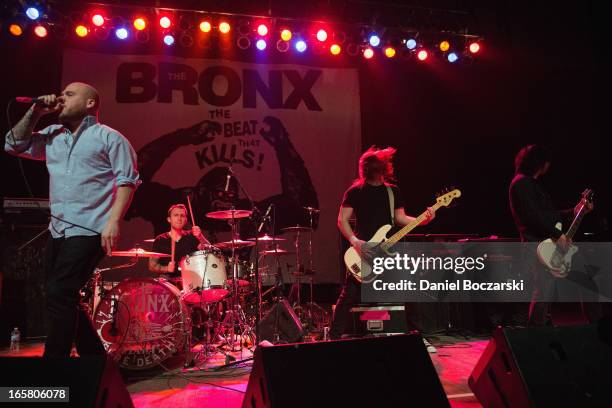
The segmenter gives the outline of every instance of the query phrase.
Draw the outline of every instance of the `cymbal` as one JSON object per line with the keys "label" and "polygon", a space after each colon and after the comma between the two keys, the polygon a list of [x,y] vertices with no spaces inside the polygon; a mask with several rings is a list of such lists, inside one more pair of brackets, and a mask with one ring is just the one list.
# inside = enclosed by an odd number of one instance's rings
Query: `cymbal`
{"label": "cymbal", "polygon": [[171,255],[169,254],[160,253],[147,251],[141,248],[133,248],[126,251],[112,251],[110,256],[129,257],[141,257],[152,258],[171,257]]}
{"label": "cymbal", "polygon": [[291,254],[295,252],[296,251],[289,251],[282,249],[277,249],[275,250],[269,250],[261,251],[260,254],[267,255],[274,255],[278,256],[282,255]]}
{"label": "cymbal", "polygon": [[220,211],[216,211],[207,213],[206,215],[208,218],[219,219],[245,218],[251,216],[252,211],[248,210],[224,210]]}
{"label": "cymbal", "polygon": [[297,225],[296,226],[288,227],[282,229],[283,231],[288,232],[307,232],[313,230],[309,227]]}
{"label": "cymbal", "polygon": [[153,238],[149,239],[146,239],[142,241],[144,242],[153,242],[156,240]]}
{"label": "cymbal", "polygon": [[[285,238],[275,237],[270,236],[266,234],[262,236],[257,238],[259,242],[265,241],[266,242],[279,241],[283,241],[287,240]],[[251,241],[255,241],[255,238],[250,238],[247,240]]]}
{"label": "cymbal", "polygon": [[312,207],[308,206],[306,207],[301,207],[305,210],[309,212],[315,213],[319,213],[320,211],[319,209]]}
{"label": "cymbal", "polygon": [[235,240],[234,241],[230,241],[222,242],[214,244],[214,246],[222,249],[241,248],[255,245],[255,242],[251,241]]}

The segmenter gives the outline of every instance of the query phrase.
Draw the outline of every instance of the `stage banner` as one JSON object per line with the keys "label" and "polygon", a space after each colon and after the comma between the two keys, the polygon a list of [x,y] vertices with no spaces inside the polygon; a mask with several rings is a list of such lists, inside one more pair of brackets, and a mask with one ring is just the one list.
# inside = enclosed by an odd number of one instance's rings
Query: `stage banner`
{"label": "stage banner", "polygon": [[[119,131],[129,139],[138,154],[138,165],[142,180],[123,225],[119,249],[129,249],[138,244],[149,250],[146,240],[168,230],[167,208],[174,203],[186,203],[189,194],[196,222],[212,243],[228,241],[232,235],[228,222],[208,219],[207,212],[233,208],[249,210],[253,201],[262,214],[269,208],[276,232],[282,239],[281,249],[300,252],[283,255],[279,260],[286,279],[292,281],[297,262],[309,269],[308,232],[299,232],[299,246],[295,246],[296,232],[282,232],[287,226],[310,226],[309,212],[303,207],[312,207],[321,211],[313,216],[312,256],[316,282],[337,282],[339,278],[337,215],[343,192],[356,176],[357,161],[361,148],[359,84],[357,70],[286,64],[248,63],[218,59],[192,59],[160,55],[125,55],[93,53],[68,48],[64,52],[62,82],[82,81],[94,85],[101,94],[101,122]],[[254,237],[258,226],[244,218],[237,223],[241,239]],[[275,269],[272,255],[267,255],[261,272],[271,276]],[[272,227],[264,224],[261,233],[272,233]],[[230,166],[234,175],[228,182],[227,173]]]}

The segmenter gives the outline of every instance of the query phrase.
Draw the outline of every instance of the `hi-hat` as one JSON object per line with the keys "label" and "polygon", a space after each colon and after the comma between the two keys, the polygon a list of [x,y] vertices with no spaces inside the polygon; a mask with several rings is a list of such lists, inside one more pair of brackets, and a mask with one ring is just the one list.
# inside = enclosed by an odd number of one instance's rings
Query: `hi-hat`
{"label": "hi-hat", "polygon": [[251,216],[252,212],[248,210],[223,210],[221,211],[216,211],[207,213],[206,215],[208,218],[219,219],[224,219],[245,218]]}
{"label": "hi-hat", "polygon": [[[260,242],[264,241],[264,242],[283,241],[287,240],[285,238],[273,237],[266,234],[256,239]],[[251,241],[255,241],[255,238],[250,238],[247,240]]]}
{"label": "hi-hat", "polygon": [[291,254],[295,252],[293,251],[289,251],[282,249],[277,249],[275,250],[269,250],[261,251],[260,254],[267,255],[274,255],[278,256],[282,255]]}
{"label": "hi-hat", "polygon": [[289,232],[307,232],[313,230],[309,227],[297,225],[296,226],[288,227],[282,229],[282,231]]}
{"label": "hi-hat", "polygon": [[154,242],[155,240],[155,238],[149,238],[151,239],[146,239],[142,241],[144,242]]}
{"label": "hi-hat", "polygon": [[147,251],[141,248],[133,248],[126,251],[112,251],[110,256],[127,257],[141,257],[152,258],[171,257],[171,255],[167,254]]}
{"label": "hi-hat", "polygon": [[215,246],[219,248],[224,249],[241,248],[255,245],[255,242],[253,241],[233,240],[235,241],[229,241],[217,243],[213,246]]}

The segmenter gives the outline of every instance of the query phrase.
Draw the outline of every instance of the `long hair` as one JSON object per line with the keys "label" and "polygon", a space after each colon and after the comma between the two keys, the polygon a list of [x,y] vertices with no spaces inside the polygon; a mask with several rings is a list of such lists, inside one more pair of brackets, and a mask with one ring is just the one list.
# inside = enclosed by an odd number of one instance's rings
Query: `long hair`
{"label": "long hair", "polygon": [[397,150],[391,146],[384,149],[379,149],[373,145],[369,149],[362,154],[359,160],[359,178],[353,182],[353,186],[363,186],[366,180],[376,175],[382,175],[384,182],[390,182],[394,180],[394,171],[392,163],[393,157]]}
{"label": "long hair", "polygon": [[517,153],[514,163],[515,165],[515,174],[521,173],[532,177],[546,162],[550,162],[550,154],[547,149],[539,145],[532,144],[524,147]]}

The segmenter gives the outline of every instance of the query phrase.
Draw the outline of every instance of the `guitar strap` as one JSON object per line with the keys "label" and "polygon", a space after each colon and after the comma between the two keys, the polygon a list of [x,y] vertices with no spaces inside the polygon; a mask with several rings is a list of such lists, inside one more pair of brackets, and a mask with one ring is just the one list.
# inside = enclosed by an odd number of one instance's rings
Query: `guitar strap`
{"label": "guitar strap", "polygon": [[392,188],[387,184],[385,184],[388,193],[389,199],[390,209],[392,225],[393,226],[395,225],[394,220],[394,196]]}

